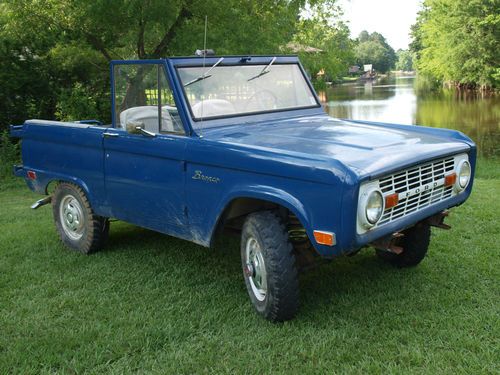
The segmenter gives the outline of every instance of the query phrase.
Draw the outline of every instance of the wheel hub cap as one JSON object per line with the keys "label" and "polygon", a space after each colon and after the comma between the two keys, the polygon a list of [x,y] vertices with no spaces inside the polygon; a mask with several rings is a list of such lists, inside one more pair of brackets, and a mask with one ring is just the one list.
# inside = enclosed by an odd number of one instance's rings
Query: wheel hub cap
{"label": "wheel hub cap", "polygon": [[259,301],[263,301],[265,299],[267,292],[267,275],[264,258],[259,244],[255,238],[251,237],[247,239],[246,248],[246,262],[244,268],[244,272],[249,281],[253,294]]}
{"label": "wheel hub cap", "polygon": [[247,263],[244,268],[244,272],[247,277],[254,277],[255,275],[253,264],[249,263]]}
{"label": "wheel hub cap", "polygon": [[60,216],[62,227],[66,235],[70,238],[74,240],[79,240],[83,236],[84,226],[84,219],[83,210],[79,202],[75,197],[71,195],[67,195],[61,200],[60,209]]}

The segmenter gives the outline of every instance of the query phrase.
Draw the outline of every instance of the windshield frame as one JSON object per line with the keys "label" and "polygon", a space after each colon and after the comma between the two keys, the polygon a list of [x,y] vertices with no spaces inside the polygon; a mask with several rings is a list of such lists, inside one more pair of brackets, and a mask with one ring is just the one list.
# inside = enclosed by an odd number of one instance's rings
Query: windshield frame
{"label": "windshield frame", "polygon": [[[311,109],[318,108],[322,108],[320,101],[315,90],[307,76],[303,67],[299,60],[295,57],[294,61],[280,61],[279,56],[272,66],[283,65],[296,65],[299,69],[306,84],[316,103],[310,105],[268,110],[245,112],[232,114],[212,116],[202,117],[195,117],[185,89],[180,74],[179,69],[188,68],[202,68],[203,66],[202,61],[196,61],[196,63],[186,64],[175,64],[174,68],[175,70],[176,78],[180,84],[183,96],[192,121],[196,123],[207,121],[226,119],[259,115]],[[247,57],[238,57],[241,59],[236,62],[226,61],[227,57],[219,64],[216,66],[221,67],[248,66],[266,66],[270,62],[260,61],[262,56],[259,56],[259,61],[243,60]],[[210,69],[211,64],[207,62],[205,68]],[[221,57],[217,56],[212,58],[218,59]],[[268,58],[272,59],[274,57],[271,56]]]}

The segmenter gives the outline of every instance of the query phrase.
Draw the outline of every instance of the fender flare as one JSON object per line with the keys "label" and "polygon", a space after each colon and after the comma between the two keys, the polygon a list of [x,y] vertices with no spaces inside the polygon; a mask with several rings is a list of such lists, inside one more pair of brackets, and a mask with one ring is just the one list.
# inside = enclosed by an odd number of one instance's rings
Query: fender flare
{"label": "fender flare", "polygon": [[219,224],[223,214],[230,204],[237,199],[244,198],[249,198],[262,200],[278,204],[290,210],[299,220],[306,230],[309,236],[311,236],[310,229],[310,215],[301,201],[291,194],[284,190],[270,186],[256,185],[248,185],[243,187],[241,186],[236,187],[230,191],[218,205],[216,209],[217,216],[211,224],[211,229],[209,235],[209,244],[212,245],[215,235],[216,229]]}
{"label": "fender flare", "polygon": [[[24,177],[30,189],[36,192],[41,194],[48,195],[48,186],[53,182],[60,181],[72,183],[78,186],[83,189],[89,200],[92,204],[92,196],[89,189],[87,184],[82,180],[76,177],[70,175],[57,173],[49,172],[42,170],[24,167]],[[27,178],[26,173],[28,169],[36,172],[37,176],[36,182]]]}

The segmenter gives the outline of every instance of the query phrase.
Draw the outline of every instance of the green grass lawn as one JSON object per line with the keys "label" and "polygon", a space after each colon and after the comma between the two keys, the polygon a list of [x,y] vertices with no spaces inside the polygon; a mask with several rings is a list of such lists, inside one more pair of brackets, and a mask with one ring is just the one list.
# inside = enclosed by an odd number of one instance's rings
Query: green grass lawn
{"label": "green grass lawn", "polygon": [[255,314],[247,296],[240,267],[238,240],[225,238],[212,250],[119,222],[112,223],[109,243],[105,250],[92,256],[83,256],[64,249],[56,235],[49,206],[32,212],[28,206],[39,197],[18,183],[11,183],[0,192],[0,373],[127,373],[131,372],[176,373],[346,373],[499,374],[500,367],[500,264],[498,224],[500,181],[496,172],[476,181],[474,193],[466,204],[453,210],[449,222],[453,227],[451,231],[434,230],[429,256],[418,268],[404,270],[394,269],[378,260],[370,248],[353,257],[339,259],[301,277],[302,307],[295,321],[275,325],[263,320]]}

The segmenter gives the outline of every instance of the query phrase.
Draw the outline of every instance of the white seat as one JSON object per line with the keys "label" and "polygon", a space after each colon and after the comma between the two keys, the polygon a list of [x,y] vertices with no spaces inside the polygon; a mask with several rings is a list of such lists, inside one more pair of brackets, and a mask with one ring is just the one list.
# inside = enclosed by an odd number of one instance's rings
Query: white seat
{"label": "white seat", "polygon": [[196,118],[204,117],[221,116],[235,113],[235,109],[233,104],[227,100],[219,99],[208,99],[197,103],[192,106],[192,110],[193,114]]}
{"label": "white seat", "polygon": [[[160,131],[158,117],[158,106],[140,106],[138,107],[132,107],[120,113],[120,126],[126,130],[126,123],[143,123],[145,130],[158,134]],[[162,131],[175,131],[173,124],[172,119],[169,113],[169,109],[173,109],[173,107],[163,106],[162,109]]]}

